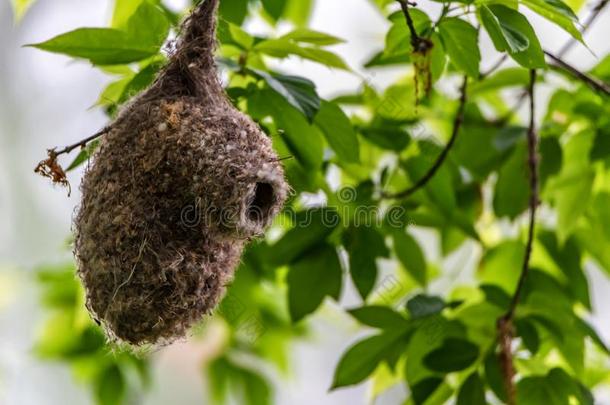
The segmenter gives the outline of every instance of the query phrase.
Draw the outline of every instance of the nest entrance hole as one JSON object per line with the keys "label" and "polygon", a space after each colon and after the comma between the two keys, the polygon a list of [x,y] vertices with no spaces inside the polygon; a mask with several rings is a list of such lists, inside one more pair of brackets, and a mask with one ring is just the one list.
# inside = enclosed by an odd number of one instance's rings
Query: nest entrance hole
{"label": "nest entrance hole", "polygon": [[274,190],[271,184],[264,182],[256,182],[254,189],[254,195],[248,207],[247,214],[249,220],[256,222],[264,222],[268,216],[274,200]]}

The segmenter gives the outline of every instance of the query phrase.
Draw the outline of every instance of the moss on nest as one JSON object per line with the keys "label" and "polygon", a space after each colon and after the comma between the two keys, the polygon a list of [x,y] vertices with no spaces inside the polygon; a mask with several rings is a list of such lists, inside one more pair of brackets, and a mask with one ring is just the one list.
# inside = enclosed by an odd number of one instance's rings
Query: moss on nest
{"label": "moss on nest", "polygon": [[288,191],[282,168],[268,138],[251,119],[234,108],[227,98],[218,80],[213,58],[217,0],[207,0],[199,5],[183,25],[182,34],[167,65],[149,88],[123,109],[104,137],[82,181],[82,202],[75,219],[76,242],[75,251],[79,266],[79,274],[86,289],[88,310],[105,328],[109,337],[136,345],[166,343],[183,336],[191,325],[216,306],[232,277],[246,241],[261,234],[283,205]]}

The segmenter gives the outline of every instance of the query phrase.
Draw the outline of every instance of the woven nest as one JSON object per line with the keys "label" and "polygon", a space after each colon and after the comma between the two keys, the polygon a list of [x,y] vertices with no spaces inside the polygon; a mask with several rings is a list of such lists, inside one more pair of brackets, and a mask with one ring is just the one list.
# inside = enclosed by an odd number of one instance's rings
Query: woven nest
{"label": "woven nest", "polygon": [[268,138],[252,120],[237,110],[227,99],[217,77],[213,57],[217,0],[207,0],[198,6],[185,23],[176,50],[154,83],[121,112],[104,137],[82,181],[82,203],[75,218],[76,248],[80,276],[86,289],[88,308],[94,318],[104,326],[109,336],[135,345],[165,343],[185,335],[188,328],[216,306],[233,275],[246,241],[262,233],[282,207],[288,191],[282,168]]}

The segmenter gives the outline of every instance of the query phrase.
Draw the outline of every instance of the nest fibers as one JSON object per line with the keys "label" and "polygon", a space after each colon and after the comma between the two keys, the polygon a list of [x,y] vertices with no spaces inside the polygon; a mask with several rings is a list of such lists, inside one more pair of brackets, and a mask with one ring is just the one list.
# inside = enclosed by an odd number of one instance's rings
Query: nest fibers
{"label": "nest fibers", "polygon": [[246,241],[262,232],[283,205],[288,189],[281,166],[268,138],[252,120],[240,112],[228,101],[218,80],[213,59],[217,0],[207,0],[198,6],[185,23],[175,51],[154,83],[121,112],[104,137],[82,182],[82,203],[75,219],[78,272],[86,289],[88,310],[105,328],[109,336],[132,344],[163,343],[185,335],[188,328],[217,305],[227,283],[231,280]]}

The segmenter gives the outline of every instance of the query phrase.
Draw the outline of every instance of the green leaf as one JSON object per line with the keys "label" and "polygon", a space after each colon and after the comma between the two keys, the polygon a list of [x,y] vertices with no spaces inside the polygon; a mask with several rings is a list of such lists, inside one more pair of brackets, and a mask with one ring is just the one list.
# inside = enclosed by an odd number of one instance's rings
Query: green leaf
{"label": "green leaf", "polygon": [[358,384],[368,377],[377,367],[379,363],[395,353],[396,349],[404,345],[403,341],[405,334],[405,330],[392,330],[379,335],[373,336],[360,341],[348,349],[341,358],[336,368],[332,386],[332,389]]}
{"label": "green leaf", "polygon": [[408,360],[405,369],[405,373],[408,384],[411,388],[420,381],[428,377],[438,377],[438,373],[431,370],[426,366],[424,360],[428,354],[441,347],[446,339],[451,338],[460,338],[464,336],[465,328],[463,324],[455,319],[450,321],[439,315],[434,315],[417,320],[417,327],[408,345],[406,355]]}
{"label": "green leaf", "polygon": [[498,399],[505,403],[507,400],[506,388],[504,382],[504,378],[503,373],[498,355],[493,349],[487,355],[484,361],[485,380]]}
{"label": "green leaf", "polygon": [[255,69],[248,69],[248,71],[253,73],[257,77],[264,79],[269,86],[280,95],[285,98],[287,102],[300,111],[311,123],[321,106],[321,101],[316,91],[315,84],[308,79],[296,76],[291,76],[269,73]]}
{"label": "green leaf", "polygon": [[286,6],[285,0],[262,0],[262,4],[265,11],[271,16],[274,21],[277,21],[282,15]]}
{"label": "green leaf", "polygon": [[479,287],[485,295],[485,300],[501,309],[506,310],[508,309],[511,302],[511,298],[505,290],[495,285],[488,284],[484,284]]}
{"label": "green leaf", "polygon": [[166,16],[161,9],[148,2],[143,2],[137,9],[133,15],[127,20],[127,33],[130,41],[137,43],[148,44],[152,50],[153,46],[157,52],[169,34],[170,23]]}
{"label": "green leaf", "polygon": [[226,357],[222,356],[210,362],[207,371],[207,376],[210,382],[210,395],[214,402],[219,403],[223,403],[226,401],[229,390],[229,385],[233,371],[233,365],[228,361]]}
{"label": "green leaf", "polygon": [[485,394],[485,390],[484,385],[478,373],[476,372],[468,377],[464,382],[461,387],[457,396],[457,400],[456,405],[486,405]]}
{"label": "green leaf", "polygon": [[479,65],[481,58],[478,45],[478,32],[472,25],[465,21],[458,18],[446,18],[441,21],[438,28],[444,47],[452,62],[461,70],[471,77],[475,78],[479,78]]}
{"label": "green leaf", "polygon": [[91,142],[85,147],[81,149],[81,150],[77,156],[66,169],[66,172],[72,171],[88,160],[99,144],[99,140],[95,140]]}
{"label": "green leaf", "polygon": [[304,256],[312,248],[323,243],[326,237],[332,233],[340,221],[339,216],[335,209],[329,208],[319,208],[304,211],[297,213],[295,217],[295,225],[277,242],[271,247],[273,254],[272,262],[276,265],[288,264]]}
{"label": "green leaf", "polygon": [[312,13],[314,0],[287,0],[288,4],[287,5],[284,13],[285,17],[299,27],[306,26]]}
{"label": "green leaf", "polygon": [[381,306],[366,306],[357,308],[347,311],[362,324],[376,328],[385,329],[403,328],[408,324],[406,319],[401,315],[389,307]]}
{"label": "green leaf", "polygon": [[415,119],[417,116],[415,108],[416,103],[415,94],[415,90],[412,84],[394,84],[387,88],[381,99],[374,101],[375,112],[379,115],[380,118],[390,121],[405,121]]}
{"label": "green leaf", "polygon": [[290,265],[287,277],[288,291],[288,305],[291,318],[293,322],[297,322],[316,310],[327,295],[338,301],[341,289],[342,275],[341,266],[334,247],[327,244],[322,244],[297,261]]}
{"label": "green leaf", "polygon": [[247,369],[243,368],[241,372],[244,385],[244,403],[247,405],[271,405],[273,398],[269,382],[258,373]]}
{"label": "green leaf", "polygon": [[543,0],[546,5],[553,7],[554,10],[558,12],[575,21],[577,21],[578,17],[573,10],[569,4],[561,0]]}
{"label": "green leaf", "polygon": [[447,338],[441,347],[433,351],[424,357],[424,365],[431,370],[444,373],[448,373],[465,369],[472,365],[478,357],[479,353],[478,346],[466,340],[454,338]]}
{"label": "green leaf", "polygon": [[519,319],[515,321],[517,334],[522,340],[525,347],[529,350],[532,355],[534,355],[538,352],[540,345],[540,338],[537,330],[534,324],[530,321],[526,319]]}
{"label": "green leaf", "polygon": [[163,63],[159,61],[152,62],[144,67],[136,74],[133,77],[126,85],[118,101],[119,105],[128,101],[145,89],[153,82],[162,66],[163,66]]}
{"label": "green leaf", "polygon": [[321,166],[323,158],[323,136],[318,127],[309,123],[301,112],[295,108],[276,92],[268,89],[264,89],[251,95],[248,99],[248,111],[255,119],[262,120],[266,117],[271,116],[275,122],[278,130],[283,140],[299,162],[307,169],[317,170]]}
{"label": "green leaf", "polygon": [[219,14],[221,18],[235,24],[240,25],[243,23],[248,13],[248,8],[249,0],[221,0],[219,6]]}
{"label": "green leaf", "polygon": [[549,371],[546,378],[550,387],[552,387],[570,403],[571,403],[570,398],[575,398],[581,405],[588,405],[591,393],[584,387],[573,377],[567,373],[563,368],[556,367]]}
{"label": "green leaf", "polygon": [[479,11],[482,22],[493,42],[496,49],[501,52],[506,51],[513,53],[521,52],[527,50],[530,44],[528,38],[509,24],[499,22],[499,20],[486,5],[481,5]]}
{"label": "green leaf", "polygon": [[563,166],[560,173],[554,178],[548,182],[547,186],[552,192],[558,216],[557,233],[561,244],[574,230],[580,218],[585,212],[591,195],[595,173],[589,163],[588,159],[593,141],[594,131],[583,131],[570,138],[564,146]]}
{"label": "green leaf", "polygon": [[433,45],[429,58],[430,58],[430,77],[433,83],[439,80],[442,76],[445,70],[447,63],[447,55],[444,50],[442,41],[440,35],[435,32],[433,32],[430,37],[430,39]]}
{"label": "green leaf", "polygon": [[590,152],[590,160],[593,162],[597,160],[607,160],[610,156],[610,124],[607,124],[599,128],[596,128],[596,133],[593,145]]}
{"label": "green leaf", "polygon": [[291,40],[297,42],[303,42],[312,44],[320,46],[333,45],[345,42],[343,39],[324,33],[306,28],[299,28],[294,30],[287,34],[283,35],[280,39],[286,39]]}
{"label": "green leaf", "polygon": [[526,130],[522,127],[508,126],[498,129],[488,124],[484,120],[477,123],[480,112],[476,106],[471,108],[472,104],[467,104],[467,112],[472,111],[465,116],[465,123],[451,153],[452,158],[461,166],[466,167],[479,181],[484,181],[492,171],[496,171],[503,166],[521,139],[525,139]]}
{"label": "green leaf", "polygon": [[440,313],[447,306],[442,298],[435,296],[430,296],[422,294],[419,294],[408,301],[406,305],[412,319],[416,319],[423,318]]}
{"label": "green leaf", "polygon": [[424,255],[417,241],[409,234],[401,230],[400,230],[393,233],[394,249],[396,255],[403,266],[416,282],[423,286],[427,285],[427,267]]}
{"label": "green leaf", "polygon": [[123,29],[127,27],[127,22],[129,19],[135,12],[142,3],[147,0],[114,0],[114,9],[111,24],[113,28]]}
{"label": "green leaf", "polygon": [[606,273],[610,273],[610,249],[607,248],[610,241],[610,217],[607,206],[610,206],[610,194],[603,192],[596,195],[588,210],[586,220],[577,230],[576,235],[577,239],[583,248],[597,261],[600,266]]}
{"label": "green leaf", "polygon": [[522,4],[526,6],[533,11],[562,28],[578,41],[584,44],[581,32],[576,27],[573,22],[577,20],[577,17],[568,5],[567,5],[560,0],[520,0]]}
{"label": "green leaf", "polygon": [[255,45],[254,50],[267,55],[278,58],[285,58],[292,54],[327,66],[349,71],[350,69],[341,57],[329,51],[314,47],[304,47],[290,40],[283,38],[265,40]]}
{"label": "green leaf", "polygon": [[401,127],[401,126],[382,119],[376,119],[370,126],[359,128],[359,132],[363,135],[362,136],[372,143],[384,149],[392,150],[398,152],[403,150],[410,144],[410,138],[408,132]]}
{"label": "green leaf", "polygon": [[212,361],[207,370],[208,377],[210,381],[210,390],[213,403],[225,403],[229,398],[229,394],[238,395],[239,402],[248,405],[271,405],[272,397],[272,391],[269,382],[259,373],[255,371],[237,364],[225,355],[224,355]]}
{"label": "green leaf", "polygon": [[221,20],[218,23],[217,32],[217,36],[220,42],[225,45],[233,45],[243,50],[248,51],[254,45],[255,39],[241,28],[240,26],[229,21]]}
{"label": "green leaf", "polygon": [[[487,17],[482,19],[483,24],[494,42],[494,44],[499,51],[508,51],[512,58],[524,67],[532,69],[546,67],[544,55],[539,41],[534,30],[528,21],[527,18],[517,11],[500,4],[494,4],[487,6],[491,14],[484,12]],[[524,38],[528,41],[528,45],[526,48]]]}
{"label": "green leaf", "polygon": [[555,319],[549,319],[549,317],[545,315],[532,315],[525,318],[524,319],[530,322],[534,322],[535,324],[539,325],[549,332],[556,342],[564,343],[565,337],[564,333],[561,328],[557,323]]}
{"label": "green leaf", "polygon": [[556,236],[553,232],[548,231],[538,232],[538,238],[560,271],[565,276],[567,281],[565,284],[571,296],[575,298],[587,308],[591,309],[588,281],[582,263],[582,253],[576,238],[571,237],[561,246]]}
{"label": "green leaf", "polygon": [[520,272],[513,270],[521,268],[525,250],[525,246],[520,241],[512,240],[505,240],[498,245],[486,251],[481,261],[478,274],[485,284],[490,284],[499,287],[504,291],[510,294],[515,290]]}
{"label": "green leaf", "polygon": [[324,134],[328,142],[339,158],[342,162],[353,163],[358,163],[360,159],[359,144],[357,136],[349,119],[338,105],[323,100],[320,110],[315,118],[315,122]]}
{"label": "green leaf", "polygon": [[434,392],[440,387],[443,382],[443,379],[436,377],[430,377],[422,380],[417,383],[411,387],[411,396],[415,405],[421,405],[426,403],[427,399],[431,397]]}
{"label": "green leaf", "polygon": [[363,64],[364,67],[368,69],[369,68],[384,66],[407,64],[411,61],[410,54],[406,52],[394,55],[387,55],[384,51],[380,51],[374,55]]}
{"label": "green leaf", "polygon": [[600,336],[595,330],[592,326],[582,319],[577,317],[577,323],[578,327],[584,335],[588,336],[598,347],[606,353],[610,355],[610,350],[606,344]]}
{"label": "green leaf", "polygon": [[571,404],[570,397],[574,397],[582,404],[584,403],[581,389],[574,379],[568,375],[565,371],[559,368],[554,368],[545,376],[534,376],[521,379],[517,384],[517,403],[525,405],[537,405],[542,403],[552,405],[567,405]]}
{"label": "green leaf", "polygon": [[95,389],[96,398],[99,405],[116,405],[121,403],[124,397],[126,389],[126,385],[124,379],[120,370],[116,364],[112,364],[112,365],[103,370],[96,382]]}
{"label": "green leaf", "polygon": [[554,137],[545,137],[539,140],[539,147],[540,162],[539,167],[540,183],[544,186],[549,178],[559,173],[563,163],[563,154],[560,143],[558,138]]}
{"label": "green leaf", "polygon": [[105,107],[107,112],[112,117],[116,111],[119,101],[124,93],[125,88],[133,78],[136,73],[128,73],[120,79],[109,83],[106,87],[101,93],[96,103],[96,105]]}
{"label": "green leaf", "polygon": [[495,186],[493,204],[496,215],[500,217],[507,216],[511,219],[514,219],[529,207],[529,175],[527,163],[527,151],[525,143],[521,142],[500,170],[498,174],[498,179]]}
{"label": "green leaf", "polygon": [[568,405],[569,403],[568,398],[561,398],[554,388],[549,387],[545,377],[536,376],[534,377],[527,377],[522,379],[517,383],[518,403],[525,405],[543,404],[556,405]]}
{"label": "green leaf", "polygon": [[389,253],[382,235],[374,228],[366,226],[351,226],[344,234],[343,238],[345,246],[349,254],[349,260],[350,274],[355,285],[361,297],[365,300],[374,287],[377,276],[377,270],[376,257],[387,257]]}
{"label": "green leaf", "polygon": [[63,54],[78,58],[88,59],[92,63],[96,65],[101,65],[124,64],[138,61],[157,54],[158,48],[153,47],[142,44],[131,42],[128,36],[125,32],[113,29],[93,28],[81,28],[58,36],[42,43],[26,45],[51,52]]}
{"label": "green leaf", "polygon": [[169,22],[163,13],[157,8],[145,2],[136,11],[127,22],[127,30],[100,28],[82,28],[60,35],[42,43],[26,45],[51,52],[65,54],[73,57],[87,59],[95,65],[107,65],[131,63],[156,55],[168,34],[169,30]]}
{"label": "green leaf", "polygon": [[509,87],[526,87],[530,79],[528,70],[520,67],[512,67],[497,71],[497,72],[481,81],[469,85],[469,93],[472,95],[479,95],[483,93],[495,91]]}
{"label": "green leaf", "polygon": [[[449,219],[454,219],[460,215],[456,212],[457,204],[456,195],[452,180],[452,175],[449,164],[445,164],[440,167],[430,181],[425,185],[424,190],[429,199],[438,207],[443,215]],[[419,147],[425,152],[407,160],[404,165],[413,183],[424,177],[433,165],[436,158],[436,153],[428,153],[425,151],[434,150],[441,150],[434,142],[420,142]]]}

